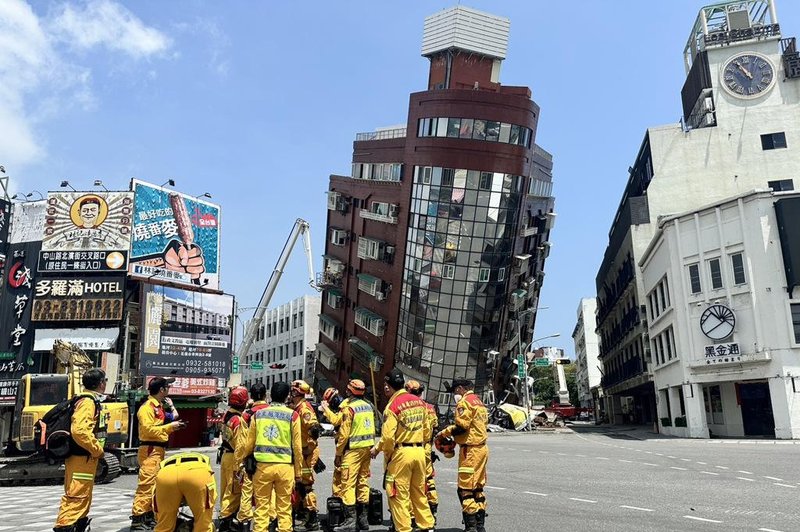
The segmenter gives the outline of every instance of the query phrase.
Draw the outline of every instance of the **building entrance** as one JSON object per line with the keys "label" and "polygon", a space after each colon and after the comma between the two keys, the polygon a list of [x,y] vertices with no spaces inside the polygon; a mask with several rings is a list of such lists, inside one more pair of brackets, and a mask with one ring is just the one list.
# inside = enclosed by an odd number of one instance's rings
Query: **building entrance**
{"label": "building entrance", "polygon": [[760,436],[775,437],[775,426],[771,402],[771,397],[768,383],[764,382],[759,382],[755,383],[738,383],[739,398],[741,402],[741,409],[744,432],[746,436]]}

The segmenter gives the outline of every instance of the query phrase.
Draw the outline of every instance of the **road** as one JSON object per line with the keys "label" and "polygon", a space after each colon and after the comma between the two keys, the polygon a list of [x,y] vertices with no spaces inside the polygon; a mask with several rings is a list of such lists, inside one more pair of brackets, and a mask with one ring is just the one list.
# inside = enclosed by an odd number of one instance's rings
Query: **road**
{"label": "road", "polygon": [[[492,532],[508,530],[567,531],[635,531],[736,530],[789,532],[800,530],[800,511],[794,506],[800,490],[800,442],[705,440],[686,440],[663,438],[641,439],[641,432],[578,427],[573,434],[492,434],[489,479],[486,491],[489,505],[487,527]],[[0,531],[51,531],[61,492],[60,485],[0,489]],[[131,501],[136,482],[136,475],[126,475],[106,486],[97,486],[92,510],[93,530],[101,532],[126,532]],[[453,459],[437,462],[440,500],[439,531],[454,532],[463,529],[455,488],[457,463]],[[321,506],[330,493],[330,469],[319,476],[317,491]],[[322,439],[322,456],[332,465],[332,439]],[[373,466],[373,487],[379,486],[381,459]],[[372,527],[376,532],[386,527]]]}

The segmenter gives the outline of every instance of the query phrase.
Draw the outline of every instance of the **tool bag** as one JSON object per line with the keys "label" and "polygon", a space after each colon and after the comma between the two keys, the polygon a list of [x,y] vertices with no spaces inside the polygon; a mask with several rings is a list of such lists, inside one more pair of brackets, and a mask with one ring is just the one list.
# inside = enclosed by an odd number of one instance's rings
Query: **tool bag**
{"label": "tool bag", "polygon": [[367,510],[367,520],[370,525],[381,525],[383,522],[383,494],[380,490],[374,489],[370,489],[369,500]]}
{"label": "tool bag", "polygon": [[34,440],[37,452],[41,452],[47,457],[54,460],[62,460],[73,455],[89,455],[88,451],[79,446],[73,439],[71,435],[71,422],[76,404],[80,399],[86,398],[92,400],[95,404],[96,412],[100,412],[101,404],[96,398],[85,395],[76,395],[70,399],[62,401],[50,409],[34,426]]}
{"label": "tool bag", "polygon": [[328,530],[333,530],[334,527],[342,525],[345,520],[344,505],[342,499],[338,497],[329,497],[326,502],[327,512],[327,524]]}

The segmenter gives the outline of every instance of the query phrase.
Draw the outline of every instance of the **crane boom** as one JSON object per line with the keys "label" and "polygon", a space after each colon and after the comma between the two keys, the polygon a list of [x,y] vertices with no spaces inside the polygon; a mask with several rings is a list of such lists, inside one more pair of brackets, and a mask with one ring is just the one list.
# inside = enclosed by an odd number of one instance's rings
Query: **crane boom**
{"label": "crane boom", "polygon": [[250,326],[247,330],[238,350],[238,354],[241,359],[246,356],[255,339],[257,331],[263,322],[264,316],[271,299],[280,280],[292,251],[298,239],[302,234],[309,272],[309,285],[316,290],[320,289],[316,286],[311,248],[310,231],[310,223],[298,217],[285,243],[279,258],[262,295]]}

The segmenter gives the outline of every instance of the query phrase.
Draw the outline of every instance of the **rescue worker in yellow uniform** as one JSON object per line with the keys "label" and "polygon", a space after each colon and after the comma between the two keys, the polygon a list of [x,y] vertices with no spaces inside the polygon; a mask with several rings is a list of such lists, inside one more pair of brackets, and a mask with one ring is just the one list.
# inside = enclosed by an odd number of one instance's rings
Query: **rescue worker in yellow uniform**
{"label": "rescue worker in yellow uniform", "polygon": [[194,521],[193,532],[214,532],[213,513],[217,497],[217,487],[209,457],[201,453],[185,452],[170,457],[161,462],[156,481],[154,504],[157,520],[155,532],[174,532],[176,525],[178,512],[183,500],[190,507]]}
{"label": "rescue worker in yellow uniform", "polygon": [[253,478],[253,486],[255,503],[254,518],[254,532],[267,532],[270,520],[270,501],[274,492],[278,523],[277,528],[278,532],[292,532],[292,507],[291,498],[295,483],[299,483],[302,477],[303,455],[301,440],[301,425],[298,413],[285,406],[291,387],[286,382],[276,382],[271,389],[271,406],[256,412],[248,430],[248,440],[244,452],[246,456],[252,454],[256,463],[256,468]]}
{"label": "rescue worker in yellow uniform", "polygon": [[85,392],[75,399],[75,404],[70,424],[71,440],[70,444],[71,454],[65,461],[64,491],[54,529],[55,532],[83,532],[89,529],[90,520],[88,516],[91,505],[94,480],[99,458],[104,455],[105,423],[105,415],[100,411],[99,402],[105,397],[101,394],[105,389],[107,380],[104,372],[99,369],[89,369],[82,377],[82,382]]}
{"label": "rescue worker in yellow uniform", "polygon": [[452,437],[459,446],[458,477],[458,495],[462,505],[462,511],[466,532],[485,532],[486,503],[484,489],[486,483],[488,456],[487,436],[488,414],[486,407],[473,390],[473,383],[466,379],[455,379],[447,390],[453,394],[456,405],[454,424],[447,427],[436,435],[436,440]]}
{"label": "rescue worker in yellow uniform", "polygon": [[[240,523],[240,527],[244,530],[249,531],[253,520],[253,488],[251,476],[246,474],[242,485],[240,507],[237,515],[237,519]],[[255,412],[267,408],[269,405],[266,400],[266,386],[261,382],[253,384],[250,388],[250,396],[253,404],[243,412],[242,417],[248,428],[252,423]],[[237,446],[235,454],[235,462],[242,465],[247,457],[244,453],[246,445]],[[274,497],[273,497],[270,515],[271,519],[275,520],[276,516],[274,509]]]}
{"label": "rescue worker in yellow uniform", "polygon": [[[343,399],[336,388],[330,387],[325,390],[322,401],[319,408],[329,422],[338,430],[342,421],[342,412],[347,406],[349,402],[349,398]],[[334,468],[332,476],[332,497],[336,497],[343,498],[343,488],[341,480],[341,467],[334,464]]]}
{"label": "rescue worker in yellow uniform", "polygon": [[137,411],[139,444],[138,457],[139,471],[137,487],[133,501],[130,532],[151,530],[156,524],[153,509],[153,492],[160,465],[165,456],[170,434],[187,426],[181,421],[176,421],[178,414],[168,397],[169,387],[176,379],[173,378],[154,377],[148,385],[149,397]]}
{"label": "rescue worker in yellow uniform", "polygon": [[[427,410],[427,428],[425,441],[426,461],[426,489],[427,499],[432,513],[435,519],[438,508],[438,497],[436,489],[435,476],[435,472],[433,464],[438,457],[432,449],[433,438],[436,433],[438,425],[438,416],[433,405],[423,400]],[[421,398],[424,391],[424,386],[416,380],[410,380],[406,382],[405,387],[408,392],[416,396]]]}
{"label": "rescue worker in yellow uniform", "polygon": [[405,380],[403,374],[396,367],[385,375],[384,391],[389,399],[384,415],[381,439],[371,452],[373,458],[383,451],[385,458],[385,480],[384,485],[396,532],[412,532],[411,519],[412,515],[421,531],[433,531],[434,523],[425,491],[425,437],[427,418],[427,409],[423,401],[417,397],[408,393],[404,388]]}
{"label": "rescue worker in yellow uniform", "polygon": [[218,528],[218,532],[239,532],[240,524],[236,517],[240,504],[244,472],[241,466],[242,462],[235,459],[235,450],[244,447],[247,439],[247,426],[242,419],[242,413],[246,407],[249,397],[247,389],[240,386],[232,389],[228,398],[229,407],[223,418],[222,431],[222,455],[220,471],[222,497]]}
{"label": "rescue worker in yellow uniform", "polygon": [[321,430],[315,411],[306,398],[312,393],[312,388],[304,380],[296,380],[292,382],[290,396],[290,405],[298,415],[301,426],[301,441],[303,453],[302,479],[295,487],[300,498],[297,510],[298,521],[305,517],[304,523],[293,528],[297,532],[308,532],[320,530],[320,524],[318,519],[317,500],[314,491],[315,474],[314,469],[319,459],[318,440]]}
{"label": "rescue worker in yellow uniform", "polygon": [[343,524],[334,528],[334,532],[352,532],[369,530],[368,515],[368,507],[370,491],[369,479],[371,475],[370,469],[371,463],[370,449],[375,445],[375,419],[373,406],[365,400],[366,386],[362,380],[354,379],[349,381],[347,388],[347,405],[341,410],[342,418],[336,439],[336,451],[334,465],[340,469],[343,492],[342,498],[345,509],[345,520]]}

